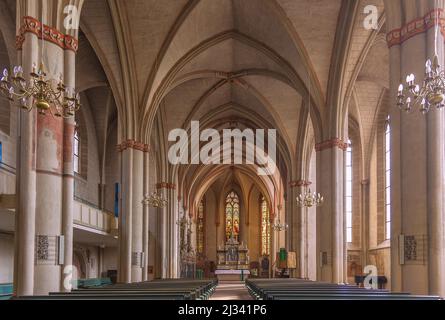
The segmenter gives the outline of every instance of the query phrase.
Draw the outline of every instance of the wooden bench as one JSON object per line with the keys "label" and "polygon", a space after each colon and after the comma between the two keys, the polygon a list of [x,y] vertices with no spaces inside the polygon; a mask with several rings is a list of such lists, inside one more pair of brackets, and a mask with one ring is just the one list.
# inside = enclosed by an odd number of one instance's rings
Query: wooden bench
{"label": "wooden bench", "polygon": [[255,299],[272,300],[437,300],[441,297],[433,296],[412,295],[407,293],[392,293],[387,290],[372,290],[350,285],[341,285],[329,283],[295,279],[250,279],[245,282],[249,292]]}
{"label": "wooden bench", "polygon": [[112,285],[100,286],[91,286],[74,290],[68,293],[58,292],[51,293],[47,296],[29,296],[16,298],[26,300],[117,300],[195,300],[208,299],[215,289],[217,282],[216,280],[185,280],[179,279],[175,280],[171,280],[159,280],[144,282],[123,284],[125,283],[120,283]]}
{"label": "wooden bench", "polygon": [[105,286],[112,285],[111,279],[109,278],[92,278],[88,279],[81,279],[75,280],[78,288],[82,288],[99,287]]}

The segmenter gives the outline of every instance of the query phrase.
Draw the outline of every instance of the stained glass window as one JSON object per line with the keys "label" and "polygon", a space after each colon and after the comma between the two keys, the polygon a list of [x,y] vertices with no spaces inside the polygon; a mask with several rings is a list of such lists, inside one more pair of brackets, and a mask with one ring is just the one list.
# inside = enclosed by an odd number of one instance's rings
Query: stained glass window
{"label": "stained glass window", "polygon": [[80,173],[80,137],[77,130],[76,129],[74,133],[73,150],[73,156],[74,168],[73,168],[75,173]]}
{"label": "stained glass window", "polygon": [[261,249],[261,254],[264,255],[269,255],[270,253],[270,216],[268,207],[267,202],[263,196],[261,199]]}
{"label": "stained glass window", "polygon": [[226,242],[233,237],[234,240],[239,241],[240,223],[240,209],[239,198],[237,194],[233,191],[232,191],[227,195],[226,200],[225,214],[226,216]]}
{"label": "stained glass window", "polygon": [[203,200],[201,200],[198,207],[197,224],[197,250],[198,254],[203,254],[204,252],[204,228],[205,224],[204,215],[204,205]]}

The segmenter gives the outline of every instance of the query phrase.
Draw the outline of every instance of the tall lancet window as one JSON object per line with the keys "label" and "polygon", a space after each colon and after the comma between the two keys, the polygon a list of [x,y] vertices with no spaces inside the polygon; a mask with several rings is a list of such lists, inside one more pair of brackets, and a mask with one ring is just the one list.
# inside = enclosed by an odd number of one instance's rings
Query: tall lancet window
{"label": "tall lancet window", "polygon": [[199,254],[203,254],[204,252],[204,246],[205,224],[205,220],[204,216],[205,214],[205,208],[203,200],[201,200],[198,207],[197,222],[197,253]]}
{"label": "tall lancet window", "polygon": [[385,136],[385,239],[391,239],[391,136],[390,117],[388,116],[386,121]]}
{"label": "tall lancet window", "polygon": [[348,140],[348,146],[346,152],[345,183],[345,203],[346,225],[346,239],[348,243],[352,243],[352,179],[353,175],[352,164],[352,145],[351,140]]}
{"label": "tall lancet window", "polygon": [[77,128],[74,133],[73,148],[73,169],[75,173],[80,173],[80,138]]}
{"label": "tall lancet window", "polygon": [[233,237],[234,240],[239,241],[240,223],[240,207],[239,198],[237,194],[232,190],[226,197],[226,201],[225,214],[226,218],[225,222],[226,222],[225,228],[226,232],[226,242]]}
{"label": "tall lancet window", "polygon": [[262,196],[260,205],[261,209],[261,254],[264,255],[269,255],[270,253],[270,228],[271,230],[270,221],[270,215],[268,206],[264,196]]}

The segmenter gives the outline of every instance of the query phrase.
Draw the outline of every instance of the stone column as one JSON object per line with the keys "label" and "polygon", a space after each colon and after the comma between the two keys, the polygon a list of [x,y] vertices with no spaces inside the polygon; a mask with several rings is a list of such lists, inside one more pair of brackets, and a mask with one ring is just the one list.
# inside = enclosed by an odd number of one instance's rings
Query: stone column
{"label": "stone column", "polygon": [[143,264],[143,206],[142,202],[144,198],[144,178],[144,154],[147,150],[144,144],[132,140],[128,140],[121,143],[119,149],[121,152],[121,173],[122,195],[122,208],[119,223],[119,281],[128,283],[142,281],[143,276],[142,272]]}
{"label": "stone column", "polygon": [[[444,186],[444,119],[443,110],[436,110],[433,106],[427,115],[420,114],[418,106],[413,106],[413,113],[409,114],[400,111],[395,107],[390,109],[391,121],[391,166],[392,170],[391,183],[391,289],[419,294],[435,294],[445,296],[445,278],[443,274],[444,262]],[[416,77],[416,82],[421,85],[425,74],[425,62],[428,58],[432,60],[435,53],[435,31],[431,24],[418,24],[409,32],[415,32],[416,36],[403,39],[397,36],[397,31],[391,31],[388,35],[391,71],[390,78],[391,101],[395,101],[399,83],[404,81],[407,75],[413,73]],[[439,64],[444,66],[443,49],[443,36],[438,31],[438,46]],[[405,235],[405,241],[415,242],[416,246],[403,246],[399,241],[399,235]],[[436,11],[431,11],[424,17],[426,21],[436,21]],[[427,250],[421,250],[424,245]]]}
{"label": "stone column", "polygon": [[363,267],[368,265],[368,260],[369,238],[369,229],[370,225],[369,220],[369,209],[370,203],[369,205],[370,189],[370,179],[365,179],[367,180],[362,180],[361,185],[361,209],[362,217],[361,222],[362,220],[361,227],[361,235],[362,255]]}
{"label": "stone column", "polygon": [[[168,251],[169,241],[168,226],[169,220],[167,207],[162,208],[157,208],[160,216],[160,226],[161,230],[160,235],[161,241],[161,253],[162,251],[161,260],[161,264],[162,270],[161,275],[163,279],[170,277],[168,266],[169,261],[168,256],[169,258],[169,249]],[[159,194],[165,198],[166,194],[163,189],[159,189],[159,183],[156,187]]]}
{"label": "stone column", "polygon": [[[64,284],[64,277],[69,273],[73,263],[73,219],[74,197],[74,182],[73,159],[73,145],[75,126],[75,122],[74,118],[68,118],[64,120],[63,139],[63,170],[62,213],[62,233],[64,237],[64,258],[61,276],[61,291],[69,291],[69,288],[66,288]],[[64,52],[65,57],[64,74],[64,81],[66,86],[70,88],[75,88],[75,53],[69,49]]]}
{"label": "stone column", "polygon": [[317,208],[317,280],[330,281],[334,283],[342,283],[345,281],[344,276],[345,261],[344,238],[344,213],[343,209],[344,195],[344,151],[347,145],[339,139],[335,138],[316,144],[317,156],[317,180],[318,192],[324,196],[324,202],[323,206]]}
{"label": "stone column", "polygon": [[[285,247],[290,251],[298,253],[295,248],[293,228],[293,211],[294,211],[292,202],[293,196],[293,188],[288,184],[286,192],[284,196],[285,206],[285,223],[288,223],[288,228],[285,232]],[[296,277],[296,270],[290,270],[290,274],[291,278]],[[271,229],[273,224],[271,222]],[[297,256],[297,260],[299,257]]]}
{"label": "stone column", "polygon": [[144,153],[138,147],[133,150],[133,156],[132,177],[131,181],[132,185],[132,193],[131,197],[132,201],[132,231],[131,235],[132,239],[132,251],[131,282],[138,282],[142,281],[143,235],[143,208],[142,201],[144,197],[143,192],[143,177],[144,169],[143,171]]}
{"label": "stone column", "polygon": [[305,237],[306,230],[305,229],[305,219],[306,209],[297,205],[296,200],[297,196],[304,191],[305,181],[301,180],[296,181],[290,181],[289,192],[290,198],[287,202],[291,209],[290,213],[291,213],[288,225],[289,225],[289,229],[286,232],[290,234],[290,238],[291,244],[289,250],[296,252],[297,258],[297,269],[294,273],[294,276],[300,278],[305,278],[305,262],[306,264],[305,258],[306,254]]}
{"label": "stone column", "polygon": [[[148,269],[149,247],[149,207],[146,203],[143,206],[143,228],[142,232],[143,246],[143,257],[144,255],[142,274],[142,281],[148,281]],[[149,194],[149,188],[150,184],[149,177],[149,153],[147,147],[147,152],[144,152],[144,169],[143,178],[144,182],[143,187],[143,192],[144,196]]]}
{"label": "stone column", "polygon": [[[431,110],[427,116],[427,150],[428,166],[427,175],[428,179],[427,188],[427,218],[429,247],[428,254],[428,278],[429,294],[445,297],[445,251],[444,208],[444,180],[445,174],[444,167],[445,163],[444,150],[445,143],[444,116],[444,110]],[[426,37],[427,45],[427,55],[431,60],[436,53],[439,58],[439,62],[443,69],[445,64],[444,53],[444,39],[440,31],[437,31],[437,41],[435,41],[436,33],[434,27],[428,30]]]}
{"label": "stone column", "polygon": [[175,209],[175,202],[177,198],[175,190],[176,186],[172,183],[162,182],[156,185],[159,194],[161,194],[164,199],[167,199],[168,203],[164,208],[160,208],[161,220],[162,256],[162,278],[175,278],[178,276],[179,268],[179,252],[178,247],[179,245],[177,231],[177,226],[176,222],[178,218]]}
{"label": "stone column", "polygon": [[[307,272],[306,264],[307,266],[307,255],[305,241],[307,237],[306,232],[306,228],[305,228],[307,221],[306,222],[307,212],[307,208],[295,206],[297,207],[297,213],[296,217],[297,221],[297,231],[298,239],[297,237],[298,243],[297,248],[299,252],[298,255],[298,278],[307,278],[306,270]],[[305,192],[305,188],[307,188],[309,184],[305,181],[300,181],[295,189],[296,193],[295,198],[296,198],[298,194]]]}
{"label": "stone column", "polygon": [[[400,263],[400,257],[399,244],[397,236],[402,233],[402,220],[401,216],[402,206],[402,187],[401,162],[403,158],[401,156],[401,146],[399,142],[402,138],[401,131],[401,112],[395,107],[389,108],[389,112],[391,121],[391,166],[392,170],[391,175],[391,234],[392,236],[390,240],[391,250],[391,291],[402,292],[402,267]],[[396,101],[397,91],[398,86],[402,80],[401,71],[401,48],[398,44],[390,47],[389,52],[390,80],[390,88],[389,93],[390,101]]]}
{"label": "stone column", "polygon": [[177,212],[175,204],[177,198],[176,191],[176,187],[174,184],[170,184],[170,186],[167,192],[168,205],[170,214],[169,232],[170,242],[170,278],[179,278],[179,250],[178,231],[178,227],[176,223],[178,219]]}
{"label": "stone column", "polygon": [[[20,109],[19,114],[19,130],[17,152],[17,170],[16,195],[17,195],[15,223],[15,241],[14,274],[14,292],[17,296],[32,295],[34,292],[34,261],[35,239],[35,217],[36,195],[36,146],[35,142],[36,130],[36,110],[29,112]],[[38,62],[38,51],[37,53],[38,41],[37,36],[31,33],[26,33],[22,49],[19,53],[19,60],[23,67],[25,76],[29,75],[32,69],[32,64]],[[32,100],[27,103],[31,104]]]}
{"label": "stone column", "polygon": [[[426,216],[428,204],[427,193],[427,174],[428,170],[426,145],[431,143],[427,141],[425,116],[416,109],[411,115],[404,112],[400,113],[400,135],[398,141],[392,139],[393,145],[400,145],[400,163],[391,162],[392,168],[400,170],[401,177],[400,184],[401,206],[400,216],[401,228],[400,233],[391,233],[392,240],[396,240],[401,233],[407,236],[427,236],[427,221]],[[421,35],[410,39],[401,45],[401,75],[414,73],[419,81],[423,80],[425,61],[425,37]],[[401,290],[418,293],[428,293],[427,285],[428,271],[428,263],[413,263],[408,261],[402,265],[401,274],[402,286]],[[399,247],[398,240],[393,247],[396,251]],[[435,109],[430,111],[437,115]],[[393,92],[397,92],[397,84]],[[394,263],[400,264],[399,260]],[[391,214],[396,213],[392,210]]]}
{"label": "stone column", "polygon": [[[65,163],[67,168],[70,164],[65,162],[64,137],[64,120],[54,116],[47,110],[46,114],[37,114],[37,131],[36,140],[37,144],[36,179],[37,190],[36,197],[36,238],[37,253],[34,280],[34,294],[46,294],[50,292],[59,291],[62,279],[61,275],[62,271],[61,265],[62,261],[59,260],[60,251],[65,251],[65,240],[62,236],[62,227],[66,222],[68,235],[72,240],[72,225],[72,221],[62,221],[72,214],[72,204],[67,203],[66,212],[62,211],[64,197],[63,178]],[[64,48],[45,40],[42,60],[45,64],[45,69],[48,78],[57,79],[64,73],[65,64],[64,57]],[[73,186],[67,185],[67,192],[73,192]],[[74,61],[70,58],[66,64]],[[65,160],[72,161],[70,158]]]}
{"label": "stone column", "polygon": [[119,282],[126,283],[131,283],[131,263],[132,241],[132,179],[133,157],[133,149],[128,148],[121,151],[120,156],[121,180],[121,205],[119,217],[119,253],[118,276]]}

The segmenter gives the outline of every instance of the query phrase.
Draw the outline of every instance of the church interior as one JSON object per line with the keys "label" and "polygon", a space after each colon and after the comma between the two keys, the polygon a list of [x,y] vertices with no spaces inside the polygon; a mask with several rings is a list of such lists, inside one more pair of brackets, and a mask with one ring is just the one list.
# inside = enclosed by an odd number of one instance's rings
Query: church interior
{"label": "church interior", "polygon": [[445,20],[442,0],[0,0],[0,263],[0,300],[69,297],[86,293],[85,298],[116,297],[127,299],[280,299],[317,298],[312,289],[323,297],[354,299],[396,298],[437,299],[445,296],[445,102],[444,48]]}

